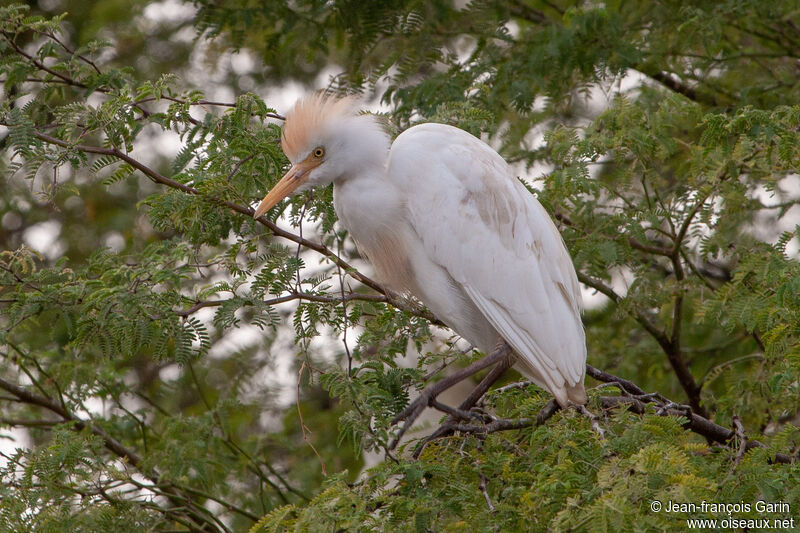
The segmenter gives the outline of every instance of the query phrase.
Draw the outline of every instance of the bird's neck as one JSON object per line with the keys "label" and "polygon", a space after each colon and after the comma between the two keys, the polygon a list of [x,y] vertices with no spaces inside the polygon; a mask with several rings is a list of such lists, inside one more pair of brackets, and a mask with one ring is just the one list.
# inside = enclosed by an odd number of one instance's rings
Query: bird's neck
{"label": "bird's neck", "polygon": [[334,184],[334,205],[340,222],[348,231],[356,243],[361,254],[370,261],[375,269],[375,275],[378,280],[397,292],[419,293],[412,275],[413,271],[408,253],[409,234],[411,230],[406,219],[404,194],[387,177],[385,167],[375,167],[374,169],[352,176],[347,180]]}
{"label": "bird's neck", "polygon": [[371,115],[357,115],[337,123],[335,135],[331,134],[335,141],[330,151],[339,154],[335,161],[338,166],[334,171],[334,175],[339,176],[333,182],[338,185],[351,181],[367,181],[363,178],[371,179],[376,177],[381,178],[383,174],[389,154],[391,140],[375,117]]}
{"label": "bird's neck", "polygon": [[373,165],[364,168],[359,172],[334,182],[334,206],[340,222],[353,236],[356,240],[365,244],[373,239],[375,234],[380,232],[394,220],[399,220],[403,215],[403,195],[387,177],[385,165]]}
{"label": "bird's neck", "polygon": [[358,233],[382,225],[386,214],[393,213],[401,204],[402,199],[387,176],[387,163],[391,141],[373,115],[359,115],[341,123],[339,127],[338,138],[343,140],[344,145],[338,151],[349,154],[347,159],[342,161],[339,177],[334,180],[334,205],[340,221],[351,234],[358,239]]}
{"label": "bird's neck", "polygon": [[372,115],[359,115],[339,125],[339,138],[346,139],[346,146],[341,150],[349,155],[339,178],[334,180],[334,206],[341,224],[347,229],[363,251],[370,255],[394,239],[400,223],[404,223],[404,195],[387,176],[387,164],[391,140]]}

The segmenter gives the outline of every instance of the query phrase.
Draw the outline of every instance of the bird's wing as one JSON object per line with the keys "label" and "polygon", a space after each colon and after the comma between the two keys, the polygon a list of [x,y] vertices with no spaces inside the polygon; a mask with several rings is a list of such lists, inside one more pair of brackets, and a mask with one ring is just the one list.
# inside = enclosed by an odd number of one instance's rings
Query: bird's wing
{"label": "bird's wing", "polygon": [[388,172],[391,180],[406,193],[408,216],[429,257],[448,271],[492,325],[523,359],[524,373],[545,384],[563,405],[572,386],[581,391],[585,369],[586,351],[583,327],[580,319],[581,295],[575,271],[560,234],[545,210],[530,192],[512,175],[506,162],[486,144],[462,130],[438,124],[425,124],[409,129],[397,138],[391,149]]}

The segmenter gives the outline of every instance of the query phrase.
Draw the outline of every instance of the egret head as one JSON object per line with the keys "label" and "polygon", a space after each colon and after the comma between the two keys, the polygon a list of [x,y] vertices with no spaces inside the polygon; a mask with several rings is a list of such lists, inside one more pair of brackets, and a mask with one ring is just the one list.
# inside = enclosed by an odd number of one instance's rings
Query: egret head
{"label": "egret head", "polygon": [[287,114],[281,137],[281,147],[293,166],[269,192],[255,211],[254,218],[260,217],[285,197],[319,186],[324,186],[358,172],[371,165],[383,165],[389,148],[389,138],[371,115],[357,115],[354,108],[355,102],[353,98],[338,98],[319,93],[299,99],[293,109]]}

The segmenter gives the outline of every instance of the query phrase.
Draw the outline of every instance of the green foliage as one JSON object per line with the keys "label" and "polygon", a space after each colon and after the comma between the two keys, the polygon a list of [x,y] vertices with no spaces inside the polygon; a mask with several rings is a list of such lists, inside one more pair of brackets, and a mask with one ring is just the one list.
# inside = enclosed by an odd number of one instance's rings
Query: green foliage
{"label": "green foliage", "polygon": [[[52,16],[18,5],[0,7],[0,118],[4,194],[0,198],[0,425],[21,446],[0,460],[0,528],[16,531],[361,531],[599,531],[683,529],[687,518],[724,518],[726,514],[652,512],[651,503],[785,501],[800,508],[798,464],[773,464],[781,457],[797,458],[800,399],[800,275],[796,219],[800,108],[796,75],[798,8],[793,2],[517,2],[365,2],[302,0],[290,3],[194,1],[195,14],[170,26],[142,18],[148,2],[68,2],[69,14]],[[584,284],[598,296],[585,316],[590,363],[682,405],[636,413],[620,408],[616,388],[593,387],[589,405],[607,435],[602,440],[588,418],[568,409],[539,424],[533,422],[550,397],[533,387],[489,393],[485,408],[499,418],[531,421],[521,430],[457,435],[428,445],[419,460],[410,459],[413,439],[390,456],[385,449],[398,429],[389,423],[443,366],[467,364],[481,354],[469,353],[422,309],[365,278],[352,242],[336,223],[330,188],[288,201],[257,222],[250,208],[280,176],[287,162],[280,150],[279,114],[260,95],[282,80],[311,81],[332,63],[342,69],[330,86],[343,92],[376,93],[389,108],[386,127],[394,134],[422,120],[453,124],[492,142],[555,218]],[[231,70],[215,80],[239,96],[229,102],[214,101],[189,82],[197,63],[186,63],[191,47],[204,51],[204,70],[224,70],[232,51],[251,52],[264,63],[243,77]],[[744,427],[731,442],[712,444],[685,429],[684,404],[724,427]],[[37,249],[32,235],[45,229],[55,233],[52,249]],[[364,450],[388,457],[362,473]],[[398,363],[409,350],[421,353],[416,367]],[[170,38],[191,25],[193,44]],[[165,137],[175,139],[175,151],[157,150]],[[744,451],[742,437],[764,443]]]}
{"label": "green foliage", "polygon": [[[637,531],[684,530],[687,518],[727,518],[726,512],[688,513],[652,512],[651,502],[663,502],[750,502],[752,508],[757,500],[796,501],[799,472],[796,466],[775,472],[768,483],[758,483],[759,473],[763,474],[770,449],[750,454],[734,465],[735,450],[726,449],[710,452],[704,442],[683,430],[679,420],[652,415],[637,420],[624,410],[615,412],[604,421],[610,433],[601,441],[586,419],[574,413],[560,414],[545,427],[530,428],[510,435],[491,434],[484,439],[453,437],[429,447],[418,462],[385,463],[365,479],[352,485],[334,478],[309,506],[282,507],[264,517],[252,532],[324,530],[467,531],[528,531],[532,530],[627,531],[633,523]],[[736,515],[744,519],[763,517],[754,509]],[[776,514],[770,518],[791,518],[791,513]],[[528,407],[542,407],[544,399]]]}

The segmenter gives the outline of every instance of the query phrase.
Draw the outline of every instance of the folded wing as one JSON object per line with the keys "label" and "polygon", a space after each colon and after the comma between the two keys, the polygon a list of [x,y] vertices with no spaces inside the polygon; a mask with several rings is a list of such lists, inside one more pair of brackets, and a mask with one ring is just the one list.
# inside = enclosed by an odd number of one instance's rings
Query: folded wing
{"label": "folded wing", "polygon": [[394,142],[389,162],[389,177],[403,190],[414,191],[406,197],[409,221],[421,240],[429,257],[444,268],[521,358],[519,365],[522,372],[551,391],[563,406],[568,399],[582,404],[585,398],[583,383],[586,355],[584,332],[580,318],[581,296],[576,274],[560,234],[545,210],[530,192],[512,175],[506,162],[486,144],[459,129],[437,124],[423,124],[405,132]]}

